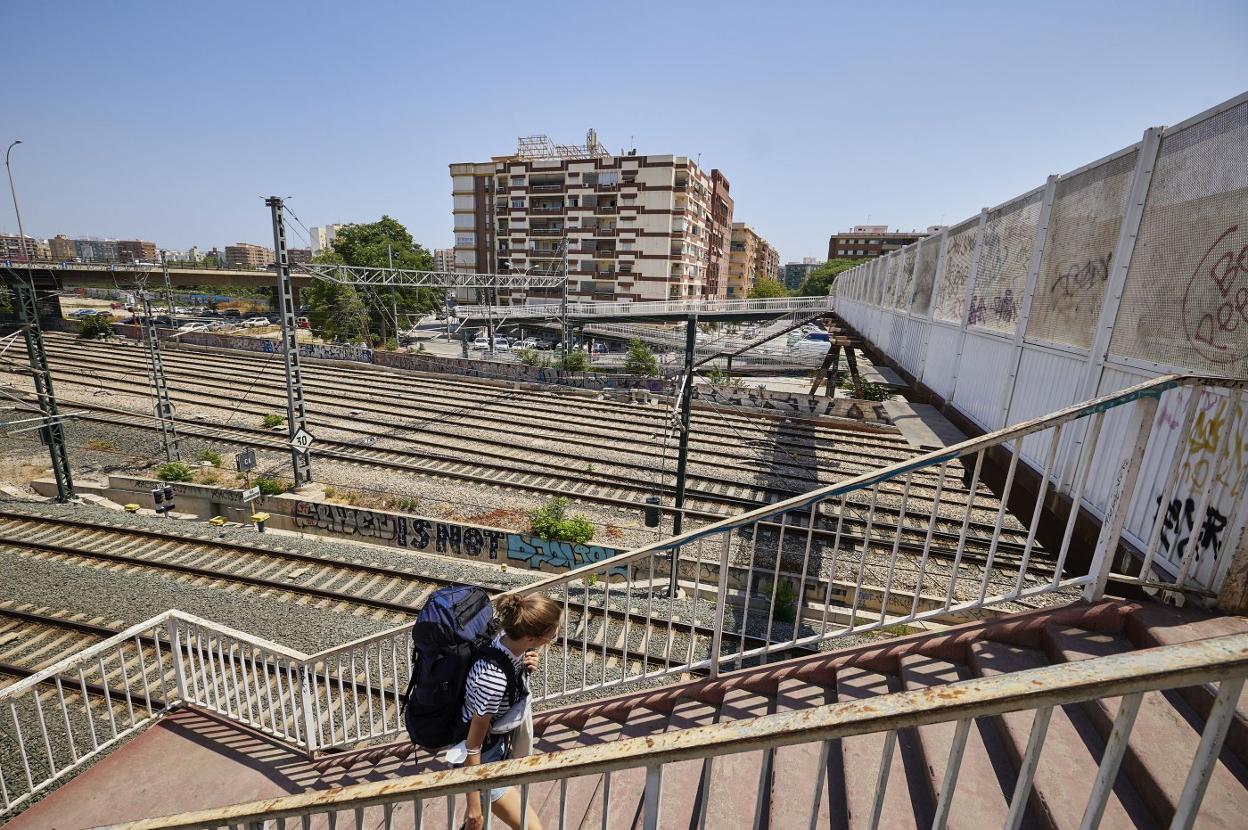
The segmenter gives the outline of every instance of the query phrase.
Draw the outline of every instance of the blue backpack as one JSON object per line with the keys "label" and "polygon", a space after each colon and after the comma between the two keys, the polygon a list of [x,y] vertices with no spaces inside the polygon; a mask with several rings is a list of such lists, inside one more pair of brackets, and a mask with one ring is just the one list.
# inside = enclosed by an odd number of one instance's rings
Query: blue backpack
{"label": "blue backpack", "polygon": [[488,595],[482,588],[473,586],[451,586],[434,591],[421,610],[413,627],[412,673],[404,698],[406,729],[413,743],[434,750],[466,739],[468,723],[462,721],[461,714],[468,671],[477,660],[486,659],[498,666],[508,679],[507,699],[511,701],[522,687],[511,660],[491,644],[499,629]]}

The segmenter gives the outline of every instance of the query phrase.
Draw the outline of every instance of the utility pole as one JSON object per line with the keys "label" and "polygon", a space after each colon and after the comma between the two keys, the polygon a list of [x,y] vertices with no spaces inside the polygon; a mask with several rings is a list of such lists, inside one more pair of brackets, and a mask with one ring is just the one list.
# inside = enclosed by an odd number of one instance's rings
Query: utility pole
{"label": "utility pole", "polygon": [[23,284],[20,279],[14,279],[14,298],[31,369],[37,401],[43,424],[40,428],[41,441],[48,447],[57,491],[57,501],[63,503],[76,498],[65,440],[64,431],[56,400],[44,342],[38,319],[38,308],[30,260],[10,166],[10,154],[13,147],[23,142],[19,140],[11,143],[6,151],[5,163],[19,231],[19,244],[26,254],[27,282]]}
{"label": "utility pole", "polygon": [[172,324],[175,314],[175,310],[167,261],[167,256],[165,251],[161,251],[162,268],[170,323]]}
{"label": "utility pole", "polygon": [[[399,339],[400,327],[397,309],[397,294],[398,288],[394,286],[391,290],[393,315],[395,330],[396,349],[399,343]],[[387,246],[389,270],[393,271],[394,267],[393,263],[392,246],[388,241]]]}
{"label": "utility pole", "polygon": [[[680,432],[678,460],[676,476],[675,511],[673,519],[673,536],[678,536],[682,531],[685,498],[692,395],[697,326],[697,314],[691,314],[687,317],[684,374],[681,396]],[[671,571],[669,585],[669,597],[676,597],[678,590],[678,567],[680,550],[678,546],[671,553]]]}
{"label": "utility pole", "polygon": [[264,201],[271,210],[278,281],[278,295],[287,391],[287,422],[292,458],[293,481],[295,487],[312,482],[308,450],[313,439],[306,427],[306,409],[297,342],[297,330],[283,215],[283,199],[272,195]]}
{"label": "utility pole", "polygon": [[153,387],[155,416],[160,430],[166,461],[180,461],[180,450],[175,426],[173,408],[169,397],[167,383],[160,352],[158,331],[155,322],[149,292],[142,290],[139,294],[144,315],[142,325],[144,340],[151,366],[150,375]]}

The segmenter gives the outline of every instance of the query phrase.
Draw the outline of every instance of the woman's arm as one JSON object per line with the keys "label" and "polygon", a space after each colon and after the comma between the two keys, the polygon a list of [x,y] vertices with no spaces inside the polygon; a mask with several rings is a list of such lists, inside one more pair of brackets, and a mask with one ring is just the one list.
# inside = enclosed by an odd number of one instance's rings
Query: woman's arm
{"label": "woman's arm", "polygon": [[[488,733],[492,719],[490,715],[478,715],[471,718],[466,744],[468,753],[464,766],[475,766],[481,764],[481,750]],[[479,830],[483,825],[483,814],[479,790],[473,789],[466,794],[467,805],[465,830]]]}

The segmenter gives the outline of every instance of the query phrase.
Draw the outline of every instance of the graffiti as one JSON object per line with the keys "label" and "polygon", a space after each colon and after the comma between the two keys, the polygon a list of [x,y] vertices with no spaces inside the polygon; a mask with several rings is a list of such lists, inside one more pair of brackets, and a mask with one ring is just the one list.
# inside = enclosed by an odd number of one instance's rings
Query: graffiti
{"label": "graffiti", "polygon": [[[524,561],[533,569],[564,570],[591,562],[599,562],[616,556],[620,551],[609,547],[545,541],[532,536],[483,527],[387,513],[342,505],[296,500],[293,518],[295,528],[363,539],[401,548],[450,556],[497,560],[505,554],[505,559]],[[624,568],[611,571],[623,573]]]}
{"label": "graffiti", "polygon": [[1200,355],[1215,364],[1233,363],[1248,355],[1248,336],[1239,332],[1241,325],[1248,326],[1248,227],[1241,233],[1239,225],[1233,225],[1224,231],[1205,252],[1188,282],[1182,301],[1183,324],[1187,340]]}
{"label": "graffiti", "polygon": [[1012,289],[1007,288],[1003,294],[992,298],[987,298],[978,294],[973,297],[969,311],[968,325],[985,325],[993,322],[1001,324],[1012,324],[1018,317],[1018,307]]}
{"label": "graffiti", "polygon": [[336,360],[367,363],[373,363],[373,350],[362,346],[346,344],[304,344],[299,347],[299,356],[317,359]]}
{"label": "graffiti", "polygon": [[1091,258],[1081,264],[1076,263],[1069,266],[1054,279],[1049,289],[1054,310],[1061,312],[1078,312],[1085,300],[1099,300],[1104,290],[1104,284],[1108,278],[1111,254]]}
{"label": "graffiti", "polygon": [[[613,557],[619,552],[615,549],[594,545],[545,540],[532,536],[512,533],[507,535],[507,559],[526,562],[530,568],[537,569],[545,565],[560,569],[572,569],[586,564],[605,561]],[[625,565],[610,569],[609,574],[624,576],[627,572]]]}
{"label": "graffiti", "polygon": [[[1193,498],[1174,498],[1166,508],[1160,535],[1160,550],[1176,563],[1182,561],[1196,529],[1196,505]],[[1206,510],[1196,538],[1193,562],[1200,563],[1202,554],[1209,551],[1215,560],[1222,544],[1221,536],[1227,525],[1227,517],[1210,505]],[[1157,503],[1160,511],[1162,502],[1158,496]]]}
{"label": "graffiti", "polygon": [[771,391],[760,388],[730,388],[699,384],[694,387],[691,399],[714,405],[726,405],[735,408],[751,408],[782,413],[800,417],[835,417],[883,425],[893,424],[882,404],[852,399],[805,395],[800,393]]}

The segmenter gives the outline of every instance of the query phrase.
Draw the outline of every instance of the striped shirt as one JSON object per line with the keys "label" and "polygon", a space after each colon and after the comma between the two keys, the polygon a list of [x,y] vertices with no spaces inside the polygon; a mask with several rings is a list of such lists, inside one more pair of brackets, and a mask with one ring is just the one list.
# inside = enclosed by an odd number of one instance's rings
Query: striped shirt
{"label": "striped shirt", "polygon": [[[509,706],[506,699],[507,679],[503,671],[491,661],[479,658],[471,667],[467,676],[465,691],[465,699],[461,713],[461,719],[469,723],[473,717],[484,715],[494,717],[506,711]],[[491,644],[510,657],[518,675],[522,674],[523,655],[514,655],[501,644],[501,634]]]}

